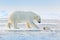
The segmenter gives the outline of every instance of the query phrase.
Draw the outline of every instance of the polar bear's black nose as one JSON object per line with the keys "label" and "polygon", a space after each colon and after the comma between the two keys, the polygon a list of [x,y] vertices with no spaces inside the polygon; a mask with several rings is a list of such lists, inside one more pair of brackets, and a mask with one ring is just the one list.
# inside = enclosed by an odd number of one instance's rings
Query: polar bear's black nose
{"label": "polar bear's black nose", "polygon": [[38,23],[41,23],[41,21],[38,21]]}

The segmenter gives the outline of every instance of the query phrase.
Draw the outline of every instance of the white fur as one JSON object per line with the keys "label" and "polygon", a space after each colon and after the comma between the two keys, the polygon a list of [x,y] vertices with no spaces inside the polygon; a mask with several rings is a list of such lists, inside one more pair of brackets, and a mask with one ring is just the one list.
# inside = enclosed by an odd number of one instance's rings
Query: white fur
{"label": "white fur", "polygon": [[[9,26],[9,28],[12,23],[16,29],[17,27],[17,23],[24,22],[24,21],[29,23],[26,24],[30,23],[29,26],[30,24],[38,28],[33,21],[34,19],[34,17],[37,22],[40,21],[41,21],[40,16],[39,16],[33,12],[29,12],[28,10],[28,12],[22,11],[17,11],[10,14],[12,15],[9,15],[8,26]],[[40,19],[40,20],[39,21],[39,19]]]}

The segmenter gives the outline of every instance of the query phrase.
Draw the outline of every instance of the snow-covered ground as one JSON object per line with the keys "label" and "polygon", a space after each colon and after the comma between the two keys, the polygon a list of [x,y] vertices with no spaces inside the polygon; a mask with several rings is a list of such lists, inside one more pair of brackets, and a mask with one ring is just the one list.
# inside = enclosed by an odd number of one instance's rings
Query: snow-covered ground
{"label": "snow-covered ground", "polygon": [[[7,20],[5,19],[1,19],[0,22],[0,40],[60,40],[60,29],[59,24],[60,20],[59,22],[57,21],[56,23],[56,20],[52,21],[52,20],[49,21],[45,20],[41,20],[43,21],[39,24],[35,24],[40,28],[38,29],[34,27],[30,28],[31,29],[26,28],[25,24],[20,23],[22,24],[18,24],[18,27],[21,29],[14,29],[12,26],[10,30],[7,26],[6,28],[7,22]],[[44,31],[43,27],[47,27],[46,31],[45,29]]]}

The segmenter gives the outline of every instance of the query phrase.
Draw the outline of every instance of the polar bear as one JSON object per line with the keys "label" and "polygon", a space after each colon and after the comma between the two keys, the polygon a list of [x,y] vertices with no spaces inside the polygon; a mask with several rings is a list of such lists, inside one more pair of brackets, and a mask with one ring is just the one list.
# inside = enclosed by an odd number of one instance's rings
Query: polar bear
{"label": "polar bear", "polygon": [[41,20],[40,16],[33,12],[27,11],[28,12],[24,11],[16,11],[10,14],[8,20],[9,18],[8,22],[8,26],[10,29],[10,27],[13,23],[14,28],[17,28],[17,23],[20,23],[24,21],[26,22],[28,28],[32,27],[31,26],[31,25],[37,28],[39,27],[32,21],[35,20],[39,23],[41,22]]}

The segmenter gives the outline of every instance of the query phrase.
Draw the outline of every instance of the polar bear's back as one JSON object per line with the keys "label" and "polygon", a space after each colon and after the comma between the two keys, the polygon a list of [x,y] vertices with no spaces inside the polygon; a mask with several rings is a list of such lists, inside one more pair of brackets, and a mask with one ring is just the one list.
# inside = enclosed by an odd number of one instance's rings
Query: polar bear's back
{"label": "polar bear's back", "polygon": [[17,12],[13,12],[10,16],[9,19],[14,20],[12,21],[17,20],[26,20],[30,18],[33,19],[34,16],[36,16],[36,14],[32,12],[28,12],[22,11],[15,11]]}

